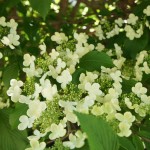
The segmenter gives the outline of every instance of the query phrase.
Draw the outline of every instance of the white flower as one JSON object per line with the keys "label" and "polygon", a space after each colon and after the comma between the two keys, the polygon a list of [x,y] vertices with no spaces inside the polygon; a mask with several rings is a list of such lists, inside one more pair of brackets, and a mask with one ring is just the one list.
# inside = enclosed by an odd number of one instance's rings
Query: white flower
{"label": "white flower", "polygon": [[110,73],[111,78],[116,82],[122,82],[121,73],[121,72],[122,71],[118,70],[112,73]]}
{"label": "white flower", "polygon": [[150,16],[150,5],[148,5],[146,9],[142,10],[144,11],[142,12],[148,16]]}
{"label": "white flower", "polygon": [[29,109],[27,111],[27,115],[30,117],[35,117],[35,119],[39,118],[44,110],[46,109],[46,103],[45,102],[41,102],[38,100],[34,100],[30,102],[29,105]]}
{"label": "white flower", "polygon": [[131,40],[133,40],[136,36],[136,34],[132,27],[130,25],[126,25],[124,29],[126,32],[126,36]]}
{"label": "white flower", "polygon": [[21,43],[17,40],[19,40],[20,36],[15,34],[8,34],[8,36],[4,36],[1,41],[2,41],[3,44],[10,47],[12,49],[16,48],[13,46],[17,46]]}
{"label": "white flower", "polygon": [[44,150],[46,146],[46,143],[44,142],[39,143],[39,141],[35,139],[32,139],[30,142],[31,148],[27,148],[24,150]]}
{"label": "white flower", "polygon": [[134,93],[139,97],[142,95],[147,93],[147,89],[144,87],[143,87],[141,82],[139,82],[135,84],[135,87],[132,87],[132,92]]}
{"label": "white flower", "polygon": [[84,33],[81,33],[77,34],[79,33],[74,33],[74,37],[78,42],[78,43],[82,44],[87,42],[88,37],[89,36]]}
{"label": "white flower", "polygon": [[105,39],[103,30],[102,29],[101,25],[100,25],[96,27],[95,30],[95,35],[100,39],[98,40],[102,40]]}
{"label": "white flower", "polygon": [[127,18],[127,23],[133,25],[135,25],[138,19],[138,16],[135,16],[135,15],[131,13],[129,16],[128,20]]}
{"label": "white flower", "polygon": [[16,23],[14,19],[11,19],[8,23],[7,21],[7,26],[16,30],[16,29],[18,25],[18,23]]}
{"label": "white flower", "polygon": [[61,58],[58,58],[57,60],[57,64],[56,68],[55,68],[57,73],[59,74],[61,71],[62,68],[63,70],[66,66],[66,63],[64,61],[63,62]]}
{"label": "white flower", "polygon": [[45,136],[46,134],[47,133],[42,134],[44,133],[40,133],[40,131],[36,129],[35,131],[34,129],[34,133],[33,131],[34,135],[32,135],[28,137],[27,137],[30,141],[34,139],[37,140],[41,139],[40,138]]}
{"label": "white flower", "polygon": [[94,83],[92,84],[88,82],[85,84],[85,90],[89,92],[88,93],[91,99],[92,97],[95,101],[96,97],[97,96],[99,95],[99,97],[102,93],[103,92],[99,89],[100,87],[101,86],[97,83]]}
{"label": "white flower", "polygon": [[66,109],[67,110],[71,111],[75,110],[75,106],[77,105],[77,102],[73,102],[67,101],[59,100],[59,106],[60,106]]}
{"label": "white flower", "polygon": [[132,133],[130,129],[130,125],[126,123],[123,122],[119,123],[119,126],[120,132],[117,134],[121,137],[126,136],[124,137],[129,137],[131,134]]}
{"label": "white flower", "polygon": [[130,136],[131,132],[130,127],[132,126],[132,122],[136,121],[135,120],[135,116],[132,115],[131,112],[125,112],[124,115],[120,114],[121,113],[116,113],[115,115],[116,119],[120,121],[119,125],[120,133],[117,134],[120,136],[126,136],[126,137]]}
{"label": "white flower", "polygon": [[99,43],[98,43],[96,47],[97,50],[99,51],[103,51],[105,47],[103,44]]}
{"label": "white flower", "polygon": [[20,130],[23,130],[27,128],[31,128],[35,119],[33,117],[29,118],[25,115],[21,115],[23,116],[20,116],[19,121],[21,122],[18,126],[19,131]]}
{"label": "white flower", "polygon": [[133,124],[131,123],[135,121],[135,116],[132,115],[131,112],[125,112],[124,115],[120,114],[121,113],[117,113],[115,114],[116,120],[117,118],[120,122],[124,122],[127,123],[131,126]]}
{"label": "white flower", "polygon": [[6,26],[6,21],[5,17],[0,17],[0,25],[4,27]]}
{"label": "white flower", "polygon": [[28,66],[33,62],[35,61],[35,56],[30,56],[29,54],[25,54],[23,58],[24,58],[23,64],[24,66]]}
{"label": "white flower", "polygon": [[66,133],[66,129],[64,129],[64,127],[60,122],[58,125],[54,123],[53,123],[50,128],[51,133],[50,133],[49,137],[52,141],[53,140],[57,138],[63,137]]}
{"label": "white flower", "polygon": [[42,91],[41,92],[43,97],[47,99],[48,100],[52,100],[54,95],[57,93],[57,86],[55,85],[52,86],[50,82],[50,80],[46,79],[42,85]]}
{"label": "white flower", "polygon": [[69,40],[68,39],[65,35],[66,34],[62,33],[55,32],[55,36],[54,34],[51,38],[51,40],[56,42],[56,43],[60,44]]}
{"label": "white flower", "polygon": [[46,51],[46,46],[44,42],[43,44],[39,45],[39,47],[41,51],[40,53],[41,55],[45,53]]}
{"label": "white flower", "polygon": [[30,100],[31,102],[30,97],[22,95],[20,95],[19,100],[20,104],[21,103],[29,104]]}
{"label": "white flower", "polygon": [[115,23],[119,25],[121,27],[123,23],[124,22],[122,18],[119,18],[115,20]]}
{"label": "white flower", "polygon": [[71,149],[77,148],[81,148],[84,144],[86,142],[84,142],[86,138],[86,134],[81,132],[79,129],[75,134],[74,136],[72,133],[69,135],[69,141],[62,142],[64,143],[62,144],[66,147],[69,147]]}
{"label": "white flower", "polygon": [[59,53],[54,49],[53,48],[50,54],[49,52],[49,54],[54,61],[59,55]]}
{"label": "white flower", "polygon": [[0,51],[0,59],[3,58],[3,55]]}
{"label": "white flower", "polygon": [[59,75],[56,79],[58,83],[61,83],[61,87],[64,88],[65,88],[67,84],[68,84],[72,81],[72,77],[68,69],[67,69],[63,71],[60,76]]}
{"label": "white flower", "polygon": [[18,102],[21,94],[22,93],[22,89],[19,87],[23,86],[23,82],[21,81],[17,81],[16,79],[12,79],[10,82],[11,87],[9,87],[9,89],[7,91],[7,95],[10,96],[11,96],[11,100],[14,102]]}

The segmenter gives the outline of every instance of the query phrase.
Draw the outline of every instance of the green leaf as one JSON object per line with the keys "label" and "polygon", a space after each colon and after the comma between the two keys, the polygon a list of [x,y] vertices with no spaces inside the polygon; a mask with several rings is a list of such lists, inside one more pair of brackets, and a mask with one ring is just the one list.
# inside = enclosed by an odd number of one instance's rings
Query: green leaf
{"label": "green leaf", "polygon": [[38,12],[39,12],[40,15],[45,19],[45,18],[48,13],[50,9],[50,6],[51,0],[29,0],[32,8],[34,9]]}
{"label": "green leaf", "polygon": [[9,126],[9,122],[8,113],[3,109],[4,110],[0,110],[0,135],[1,133],[0,138],[0,150],[24,150],[26,148],[27,142],[27,135],[25,131],[23,132],[22,132],[17,129],[12,130],[10,124]]}
{"label": "green leaf", "polygon": [[143,144],[141,140],[138,136],[134,135],[132,138],[134,146],[135,144],[135,149],[138,150],[144,150],[144,148]]}
{"label": "green leaf", "polygon": [[8,88],[10,85],[10,80],[12,79],[16,79],[18,76],[19,66],[18,68],[18,63],[14,62],[16,63],[12,63],[10,64],[5,68],[4,69],[2,78],[2,82],[3,81],[6,88]]}
{"label": "green leaf", "polygon": [[11,113],[9,117],[9,122],[11,126],[14,130],[15,127],[16,129],[19,123],[19,118],[21,115],[25,115],[28,108],[26,104],[17,103],[15,108]]}
{"label": "green leaf", "polygon": [[108,67],[112,67],[114,66],[112,61],[110,57],[105,53],[96,51],[92,51],[88,53],[83,56],[80,60],[79,66],[84,69],[88,71],[93,71],[95,70],[100,71],[101,67],[101,66]]}
{"label": "green leaf", "polygon": [[124,137],[119,137],[119,142],[121,146],[122,147],[126,150],[136,150],[133,144],[128,138]]}
{"label": "green leaf", "polygon": [[88,138],[89,146],[90,146],[90,150],[118,150],[119,147],[117,135],[113,132],[112,128],[107,124],[107,122],[100,118],[98,118],[94,116],[85,114],[80,114],[82,113],[75,112],[75,113],[77,116],[81,125],[81,127],[86,134],[87,134]]}
{"label": "green leaf", "polygon": [[136,81],[132,79],[129,80],[123,79],[122,86],[122,90],[124,93],[128,93],[131,92],[131,89],[134,85],[135,87]]}
{"label": "green leaf", "polygon": [[131,58],[135,58],[135,57],[137,54],[138,53],[144,49],[145,49],[149,41],[149,31],[150,30],[146,29],[145,28],[144,33],[140,38],[136,38],[133,40],[129,40],[127,37],[124,43],[124,49],[123,47],[124,54],[126,57]]}
{"label": "green leaf", "polygon": [[77,70],[73,73],[72,78],[72,83],[75,84],[79,84],[79,78],[81,73],[85,73],[86,72],[83,68],[80,68],[76,69]]}

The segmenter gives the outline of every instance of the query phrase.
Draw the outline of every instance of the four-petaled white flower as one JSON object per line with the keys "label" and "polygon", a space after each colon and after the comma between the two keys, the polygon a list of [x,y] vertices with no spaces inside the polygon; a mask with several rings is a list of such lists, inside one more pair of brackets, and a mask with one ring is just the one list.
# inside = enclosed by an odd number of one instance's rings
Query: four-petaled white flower
{"label": "four-petaled white flower", "polygon": [[69,84],[72,80],[72,77],[68,69],[67,69],[63,71],[60,76],[59,75],[56,79],[58,83],[61,83],[61,87],[64,89],[68,83]]}
{"label": "four-petaled white flower", "polygon": [[23,116],[20,116],[19,121],[21,122],[18,126],[19,131],[20,130],[23,130],[27,128],[31,128],[33,125],[34,119],[35,121],[34,117],[29,118],[25,115],[21,115]]}
{"label": "four-petaled white flower", "polygon": [[63,124],[59,123],[58,125],[54,123],[53,123],[50,128],[51,133],[50,133],[49,137],[52,141],[53,140],[57,138],[63,137],[66,133],[66,128],[65,130]]}
{"label": "four-petaled white flower", "polygon": [[132,87],[132,92],[134,93],[139,97],[142,95],[147,93],[147,88],[143,87],[143,86],[141,82],[137,82],[139,83],[136,83],[134,87]]}
{"label": "four-petaled white flower", "polygon": [[39,141],[35,139],[32,139],[30,142],[31,148],[27,148],[24,150],[44,150],[46,146],[46,143],[44,142],[39,143]]}
{"label": "four-petaled white flower", "polygon": [[144,11],[142,12],[148,16],[150,16],[150,5],[148,5],[146,9],[142,10]]}
{"label": "four-petaled white flower", "polygon": [[138,16],[135,16],[135,15],[131,13],[129,16],[128,20],[127,18],[127,23],[133,25],[135,25],[138,19]]}
{"label": "four-petaled white flower", "polygon": [[102,93],[103,92],[99,89],[100,87],[101,86],[97,83],[94,83],[92,84],[88,82],[85,84],[85,90],[88,91],[89,97],[94,100],[96,99],[96,96],[100,96]]}
{"label": "four-petaled white flower", "polygon": [[27,105],[29,105],[29,109],[27,111],[27,115],[30,117],[34,117],[36,119],[40,117],[42,113],[46,108],[46,103],[45,102],[41,102],[38,100],[34,100],[32,101]]}
{"label": "four-petaled white flower", "polygon": [[62,142],[64,143],[62,144],[66,147],[69,147],[70,149],[79,148],[80,148],[84,145],[86,137],[86,134],[81,132],[79,129],[75,134],[74,136],[72,133],[69,135],[69,141]]}
{"label": "four-petaled white flower", "polygon": [[64,42],[68,41],[68,37],[66,37],[64,33],[60,33],[56,32],[55,33],[51,38],[51,40],[56,42],[56,43],[60,44]]}
{"label": "four-petaled white flower", "polygon": [[23,58],[24,58],[23,64],[24,66],[28,66],[33,62],[35,61],[35,56],[30,56],[29,54],[25,54]]}
{"label": "four-petaled white flower", "polygon": [[39,45],[40,50],[41,50],[40,54],[42,55],[42,54],[46,53],[46,46],[44,42],[43,44]]}

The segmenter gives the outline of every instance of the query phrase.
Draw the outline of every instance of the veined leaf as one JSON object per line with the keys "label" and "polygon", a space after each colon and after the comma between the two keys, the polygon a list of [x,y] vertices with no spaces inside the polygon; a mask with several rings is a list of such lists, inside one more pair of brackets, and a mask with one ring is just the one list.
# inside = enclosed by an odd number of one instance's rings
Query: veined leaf
{"label": "veined leaf", "polygon": [[112,61],[110,57],[106,54],[102,52],[94,51],[92,51],[88,53],[83,56],[80,60],[79,66],[84,69],[88,71],[95,71],[95,70],[99,71],[101,68],[101,66],[108,67],[112,67],[114,66]]}
{"label": "veined leaf", "polygon": [[26,148],[27,142],[27,135],[25,131],[22,132],[17,129],[12,130],[10,124],[9,126],[9,122],[8,113],[3,109],[4,110],[0,110],[0,135],[1,133],[0,138],[0,150],[24,150]]}
{"label": "veined leaf", "polygon": [[16,106],[14,110],[12,112],[9,117],[9,122],[11,126],[14,130],[15,127],[16,129],[19,123],[19,118],[20,116],[25,114],[28,108],[26,104],[23,104],[19,103],[17,104],[16,105]]}
{"label": "veined leaf", "polygon": [[74,114],[76,114],[78,118],[81,125],[81,127],[86,134],[87,134],[88,138],[89,146],[90,146],[90,150],[118,150],[119,148],[118,140],[117,136],[113,131],[111,127],[107,124],[107,122],[102,119],[91,115],[83,114],[77,112]]}
{"label": "veined leaf", "polygon": [[51,0],[29,0],[32,7],[34,9],[38,12],[39,12],[40,15],[45,19],[45,18],[48,13],[50,9],[50,6]]}

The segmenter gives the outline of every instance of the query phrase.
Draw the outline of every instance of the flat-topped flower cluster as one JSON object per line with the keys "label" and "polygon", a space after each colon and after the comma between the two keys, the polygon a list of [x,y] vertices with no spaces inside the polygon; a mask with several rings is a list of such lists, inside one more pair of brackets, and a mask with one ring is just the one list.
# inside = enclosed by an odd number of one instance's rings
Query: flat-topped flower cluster
{"label": "flat-topped flower cluster", "polygon": [[[63,33],[56,32],[50,39],[57,44],[56,48],[52,49],[49,54],[46,50],[46,46],[43,42],[39,47],[41,54],[38,58],[28,53],[23,56],[23,70],[26,75],[26,79],[24,82],[20,80],[12,79],[10,83],[10,87],[7,92],[7,95],[10,96],[12,102],[26,105],[27,109],[25,114],[21,115],[19,119],[20,123],[17,128],[20,130],[24,130],[28,128],[32,128],[32,134],[28,137],[31,147],[25,150],[44,150],[45,147],[52,143],[61,145],[65,149],[70,149],[79,148],[83,146],[87,138],[86,134],[81,131],[79,122],[74,112],[75,111],[88,114],[92,114],[98,117],[101,117],[108,122],[120,137],[129,137],[132,133],[132,128],[147,116],[150,114],[150,97],[148,94],[148,90],[142,82],[143,74],[150,75],[150,52],[142,49],[136,56],[135,61],[126,59],[123,53],[121,45],[114,43],[114,49],[107,49],[103,44],[99,42],[95,45],[89,42],[89,36],[84,33],[74,33],[73,37],[68,37]],[[96,51],[98,55],[103,54],[112,60],[112,67],[107,67],[99,64],[99,69],[91,69],[92,71],[80,66],[81,60],[85,55]],[[140,38],[143,33],[144,27],[143,19],[138,25],[138,29],[134,30],[132,26],[136,25],[139,18],[133,14],[130,14],[124,28],[127,37],[131,40],[135,38]],[[95,35],[101,40],[109,38],[120,33],[124,21],[120,18],[115,21],[115,28],[109,32],[103,33],[102,24],[95,29]],[[17,45],[9,40],[9,37],[4,36],[2,40],[3,44],[8,45],[12,48]],[[150,7],[148,6],[144,11],[145,17],[150,16],[149,11]],[[129,81],[134,81],[133,85],[127,85],[128,91],[123,86]],[[149,22],[145,19],[147,28],[149,26]]]}

